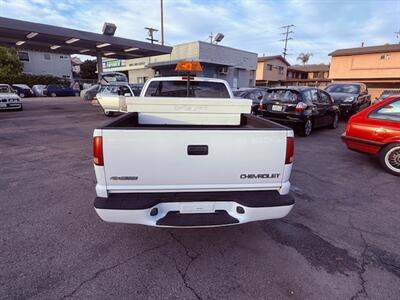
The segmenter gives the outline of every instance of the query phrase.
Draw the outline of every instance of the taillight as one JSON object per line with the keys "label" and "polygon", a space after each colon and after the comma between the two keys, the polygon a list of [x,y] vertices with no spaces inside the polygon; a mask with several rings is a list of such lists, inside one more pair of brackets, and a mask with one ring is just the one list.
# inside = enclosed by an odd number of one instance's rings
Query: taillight
{"label": "taillight", "polygon": [[292,137],[287,137],[286,151],[286,155],[285,164],[291,164],[293,162],[294,158],[294,138]]}
{"label": "taillight", "polygon": [[93,152],[94,164],[98,166],[104,166],[103,153],[103,146],[102,137],[98,136],[97,136],[93,138]]}
{"label": "taillight", "polygon": [[302,113],[300,112],[304,112],[307,107],[307,106],[308,105],[303,102],[299,102],[296,106],[295,108],[295,112]]}

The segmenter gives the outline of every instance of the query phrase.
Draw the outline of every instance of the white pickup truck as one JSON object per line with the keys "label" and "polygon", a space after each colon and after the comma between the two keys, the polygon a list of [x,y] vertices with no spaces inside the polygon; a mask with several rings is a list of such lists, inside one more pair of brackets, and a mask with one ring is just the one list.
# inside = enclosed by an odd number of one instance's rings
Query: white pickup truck
{"label": "white pickup truck", "polygon": [[[294,200],[290,193],[290,177],[293,161],[294,144],[293,131],[276,123],[251,115],[249,105],[249,114],[242,114],[238,125],[149,124],[141,124],[138,112],[130,112],[94,130],[93,140],[94,166],[97,181],[94,205],[96,212],[104,221],[166,227],[204,227],[230,225],[261,220],[281,218],[287,215],[294,205]],[[215,98],[235,101],[228,84],[224,80],[197,78],[190,79],[190,93],[185,89],[187,80],[183,77],[153,78],[147,82],[142,91],[141,96],[153,100],[162,97],[189,97],[184,99]]]}

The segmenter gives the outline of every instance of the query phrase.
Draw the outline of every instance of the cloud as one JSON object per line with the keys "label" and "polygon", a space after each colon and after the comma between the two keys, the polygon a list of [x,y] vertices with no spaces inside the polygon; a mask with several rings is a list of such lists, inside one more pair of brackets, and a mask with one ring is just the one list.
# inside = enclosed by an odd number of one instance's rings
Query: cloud
{"label": "cloud", "polygon": [[[329,62],[328,53],[340,48],[360,46],[361,42],[370,45],[396,42],[394,32],[399,30],[400,1],[396,0],[335,1],[331,0],[289,0],[285,1],[271,0],[164,0],[164,23],[166,43],[171,45],[198,40],[207,40],[210,33],[224,32],[225,38],[221,44],[267,55],[281,54],[283,46],[281,25],[293,24],[296,26],[288,45],[290,54],[288,58],[291,63],[296,63],[296,58],[300,52],[310,52],[314,54],[311,59],[310,63]],[[121,0],[117,1],[99,0],[95,2],[88,0],[0,0],[0,16],[25,20],[96,32],[100,32],[104,22],[113,22],[118,26],[116,35],[139,40],[145,40],[146,34],[144,27],[160,28],[160,0]]]}

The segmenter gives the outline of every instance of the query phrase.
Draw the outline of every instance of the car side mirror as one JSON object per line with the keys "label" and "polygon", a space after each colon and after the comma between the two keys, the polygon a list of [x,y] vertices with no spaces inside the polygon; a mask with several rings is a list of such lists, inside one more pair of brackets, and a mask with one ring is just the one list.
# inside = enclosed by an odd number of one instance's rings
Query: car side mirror
{"label": "car side mirror", "polygon": [[258,98],[257,96],[258,100],[262,100],[263,98],[263,96],[258,96]]}

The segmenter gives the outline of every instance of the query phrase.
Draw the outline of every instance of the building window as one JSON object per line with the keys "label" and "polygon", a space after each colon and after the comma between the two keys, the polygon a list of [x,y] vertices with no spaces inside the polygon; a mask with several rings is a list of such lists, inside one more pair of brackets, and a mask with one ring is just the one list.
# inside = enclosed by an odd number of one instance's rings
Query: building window
{"label": "building window", "polygon": [[50,60],[50,54],[48,53],[44,53],[44,59],[46,60]]}
{"label": "building window", "polygon": [[390,58],[390,54],[384,54],[380,56],[380,59],[383,60],[389,60]]}
{"label": "building window", "polygon": [[284,74],[284,68],[281,66],[279,66],[278,69],[279,74]]}
{"label": "building window", "polygon": [[29,54],[26,52],[18,52],[18,56],[20,61],[29,61]]}
{"label": "building window", "polygon": [[321,79],[324,78],[324,73],[322,72],[313,72],[313,78],[317,79]]}
{"label": "building window", "polygon": [[269,64],[267,64],[267,68],[265,69],[272,71],[273,67],[273,65]]}

